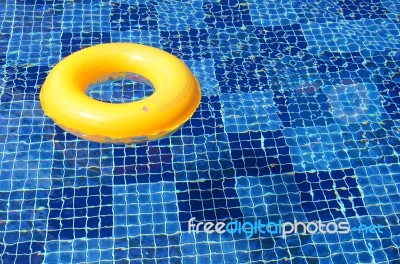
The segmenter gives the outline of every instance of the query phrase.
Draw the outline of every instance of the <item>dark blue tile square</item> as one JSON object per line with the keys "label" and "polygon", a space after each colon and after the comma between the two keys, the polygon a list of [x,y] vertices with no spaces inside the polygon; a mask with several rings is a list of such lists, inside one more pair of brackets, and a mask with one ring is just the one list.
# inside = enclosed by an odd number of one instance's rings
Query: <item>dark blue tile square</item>
{"label": "dark blue tile square", "polygon": [[2,34],[1,33],[0,42],[0,70],[2,66],[6,64],[6,58],[9,42],[9,40],[11,36],[10,34],[4,34],[6,33]]}
{"label": "dark blue tile square", "polygon": [[351,164],[353,168],[382,164],[396,164],[400,161],[397,154],[400,150],[400,140],[391,130],[387,130],[383,127],[368,123],[354,125],[351,127],[341,127],[345,145],[348,149]]}
{"label": "dark blue tile square", "polygon": [[[238,176],[262,176],[274,174],[279,174],[292,172],[293,170],[289,153],[289,148],[283,138],[283,133],[278,130],[274,132],[252,132],[250,138],[248,133],[228,133],[228,137],[231,151],[232,159]],[[237,139],[240,144],[230,144]],[[263,146],[262,148],[256,149],[253,147],[258,145]],[[242,146],[248,146],[248,149]]]}
{"label": "dark blue tile square", "polygon": [[267,73],[264,69],[263,62],[264,58],[260,56],[255,56],[252,58],[233,58],[227,57],[223,60],[219,59],[215,59],[215,72],[216,78],[219,83],[221,93],[237,93],[242,92],[265,91],[269,90]]}
{"label": "dark blue tile square", "polygon": [[[50,217],[49,224],[52,228],[51,236],[48,236],[48,240],[61,239],[73,239],[86,237],[91,238],[105,237],[104,234],[112,234],[112,211],[111,207],[112,203],[112,188],[102,188],[98,187],[79,187],[85,189],[87,194],[97,194],[100,196],[88,196],[84,197],[75,195],[75,188],[66,187],[61,189],[56,189],[52,190],[49,196],[50,199],[49,204],[49,213]],[[81,196],[84,192],[80,192]]]}
{"label": "dark blue tile square", "polygon": [[368,214],[361,198],[361,194],[358,188],[354,185],[355,183],[352,177],[354,174],[354,169],[345,169],[343,170],[335,170],[328,172],[315,172],[295,173],[294,177],[299,189],[301,198],[301,204],[306,215],[309,221],[327,220],[333,220],[340,217],[344,217],[336,195],[337,192],[345,209],[345,215],[348,217],[356,215],[356,212],[360,216]]}
{"label": "dark blue tile square", "polygon": [[206,16],[204,20],[209,27],[212,28],[224,29],[230,27],[236,27],[238,28],[246,26],[252,26],[252,23],[249,10],[247,5],[242,2],[238,0],[232,0],[230,1],[210,2],[203,2],[202,8]]}
{"label": "dark blue tile square", "polygon": [[211,58],[211,52],[209,42],[209,34],[207,30],[201,29],[189,28],[188,30],[182,31],[160,31],[160,40],[162,48],[166,51],[173,54],[178,57],[184,60],[198,60],[207,59]]}
{"label": "dark blue tile square", "polygon": [[307,49],[307,42],[302,31],[300,24],[291,24],[293,25],[279,26],[274,26],[261,28],[259,31],[260,46],[261,54],[270,58],[282,58],[282,55],[288,55],[292,57],[302,55],[300,60],[308,60],[309,54],[306,49]]}
{"label": "dark blue tile square", "polygon": [[43,261],[44,257],[43,253],[44,251],[44,243],[32,242],[20,242],[13,245],[8,245],[0,247],[3,253],[0,259],[6,263],[14,263],[14,261],[8,262],[14,259],[16,263],[39,263]]}
{"label": "dark blue tile square", "polygon": [[223,221],[227,219],[239,219],[243,217],[237,193],[233,187],[235,183],[235,179],[226,179],[224,180],[207,180],[199,182],[179,182],[175,185],[178,191],[177,195],[179,211],[179,220],[181,225],[181,229],[187,231],[188,229],[188,222],[190,218],[195,217],[197,221]]}
{"label": "dark blue tile square", "polygon": [[84,32],[79,33],[63,32],[61,36],[61,45],[62,43],[61,52],[61,56],[66,57],[72,53],[84,48],[103,43],[107,43],[111,42],[111,36],[110,32]]}
{"label": "dark blue tile square", "polygon": [[316,67],[318,71],[321,75],[323,81],[325,85],[335,85],[340,83],[344,84],[345,82],[358,83],[362,83],[366,79],[372,77],[372,71],[368,70],[365,66],[365,57],[359,52],[336,52],[324,51],[317,57],[315,57]]}
{"label": "dark blue tile square", "polygon": [[[27,100],[38,100],[40,91],[39,87],[43,84],[48,73],[50,69],[48,66],[29,66],[25,67],[19,66],[7,66],[6,69],[4,78],[5,80],[4,88],[4,92],[0,98],[1,103],[20,101]],[[24,140],[24,141],[30,142],[29,138]],[[27,133],[22,131],[21,135]],[[1,62],[1,56],[0,59]]]}
{"label": "dark blue tile square", "polygon": [[136,5],[131,5],[124,3],[120,3],[112,2],[111,4],[112,8],[110,17],[111,29],[117,31],[127,31],[135,29],[146,30],[158,30],[157,12],[156,8],[157,2],[147,1],[148,2]]}
{"label": "dark blue tile square", "polygon": [[[42,9],[48,11],[44,14],[46,15],[57,16],[61,16],[63,13],[64,1],[62,0],[27,0],[22,3],[27,6],[26,8],[27,10],[31,10],[33,9],[38,10]],[[42,27],[39,28],[42,30],[46,30],[46,28],[42,26]],[[57,24],[56,20],[55,22],[54,20],[53,24]]]}
{"label": "dark blue tile square", "polygon": [[294,128],[301,127],[326,126],[332,124],[336,124],[330,111],[330,106],[328,102],[328,98],[319,87],[311,84],[308,86],[302,86],[293,91],[274,91],[274,101],[279,111],[278,115],[280,118],[284,126]]}
{"label": "dark blue tile square", "polygon": [[400,88],[399,84],[392,81],[382,80],[379,81],[381,82],[377,82],[377,87],[381,95],[384,99],[383,105],[386,111],[393,120],[400,120]]}
{"label": "dark blue tile square", "polygon": [[381,18],[386,19],[387,15],[385,14],[391,13],[383,7],[381,1],[371,0],[355,0],[357,1],[349,0],[345,0],[343,1],[337,1],[340,7],[341,13],[346,20],[350,20],[373,19],[377,19]]}
{"label": "dark blue tile square", "polygon": [[114,184],[151,183],[149,182],[170,181],[174,181],[174,176],[172,166],[172,156],[170,148],[164,145],[148,144],[143,144],[134,148],[126,146],[116,148],[114,158],[114,164],[116,165],[113,170],[114,180]]}

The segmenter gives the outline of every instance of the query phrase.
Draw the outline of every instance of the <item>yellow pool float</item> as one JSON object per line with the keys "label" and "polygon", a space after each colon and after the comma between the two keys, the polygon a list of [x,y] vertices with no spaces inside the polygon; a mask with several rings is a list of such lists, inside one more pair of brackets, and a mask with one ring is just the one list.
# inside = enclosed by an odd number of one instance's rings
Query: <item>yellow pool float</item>
{"label": "yellow pool float", "polygon": [[[65,58],[54,67],[46,79],[41,89],[40,96],[41,105],[46,115],[53,119],[61,128],[79,137],[96,142],[123,143],[137,143],[150,140],[155,140],[170,134],[182,126],[193,114],[200,102],[201,92],[198,81],[185,64],[178,58],[159,49],[144,45],[129,43],[112,43],[93,46],[74,53]],[[148,79],[154,87],[154,93],[150,96],[139,101],[120,104],[113,104],[96,100],[88,96],[86,92],[90,84],[117,78],[124,78],[126,73],[135,73]]]}

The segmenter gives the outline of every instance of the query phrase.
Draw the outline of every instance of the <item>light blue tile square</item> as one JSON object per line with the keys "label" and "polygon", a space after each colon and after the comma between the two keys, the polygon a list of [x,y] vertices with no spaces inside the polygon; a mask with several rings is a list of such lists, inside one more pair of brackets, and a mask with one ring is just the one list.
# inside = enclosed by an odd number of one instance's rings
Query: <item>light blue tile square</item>
{"label": "light blue tile square", "polygon": [[400,13],[400,3],[396,0],[381,0],[382,6],[386,8],[386,9],[390,11],[394,14],[396,14]]}
{"label": "light blue tile square", "polygon": [[158,48],[161,48],[160,40],[159,31],[152,30],[150,31],[134,29],[132,29],[128,31],[111,31],[111,42],[122,42],[135,43],[147,45]]}
{"label": "light blue tile square", "polygon": [[9,44],[9,52],[7,56],[7,62],[11,64],[15,63],[21,65],[25,64],[32,65],[53,65],[57,63],[61,60],[61,32],[52,31],[54,32],[34,32],[18,34],[14,34],[11,38]]}
{"label": "light blue tile square", "polygon": [[[322,51],[341,52],[357,52],[363,49],[383,51],[385,48],[396,49],[400,48],[400,42],[396,41],[400,27],[389,19],[362,19],[364,20],[345,21],[335,22],[319,23],[313,22],[301,24],[304,36],[308,43],[307,49],[314,55],[319,55]],[[316,42],[316,46],[312,44]]]}
{"label": "light blue tile square", "polygon": [[62,21],[62,27],[63,31],[75,33],[81,33],[82,31],[105,32],[110,32],[111,28],[110,18],[111,12],[111,7],[110,3],[103,1],[97,4],[92,3],[88,4],[75,3],[71,1],[66,1],[63,6],[64,11],[62,17],[57,19],[59,19]]}
{"label": "light blue tile square", "polygon": [[332,108],[332,114],[337,124],[344,125],[351,123],[361,123],[367,121],[374,122],[378,122],[382,120],[390,119],[389,115],[386,112],[381,103],[383,100],[375,85],[370,83],[356,83],[355,82],[348,84],[342,84],[323,86],[322,89],[328,98],[328,101]]}
{"label": "light blue tile square", "polygon": [[252,0],[247,2],[251,17],[254,25],[259,26],[267,27],[272,26],[284,26],[296,23],[298,19],[297,15],[292,6],[297,4],[297,1],[260,1]]}
{"label": "light blue tile square", "polygon": [[191,70],[199,82],[202,93],[205,96],[210,96],[219,94],[219,84],[216,79],[213,59],[205,59],[201,61],[191,60],[186,60],[185,63]]}
{"label": "light blue tile square", "polygon": [[[178,212],[175,191],[170,189],[166,184],[162,183],[154,183],[124,186],[113,186],[114,197],[119,197],[114,200],[113,212],[115,213],[114,220],[114,236],[120,238],[128,236],[151,235],[152,230],[158,230],[162,229],[164,234],[172,234],[180,231],[180,224],[178,220]],[[170,205],[176,204],[174,207],[164,205],[164,203]],[[175,219],[175,221],[166,221],[166,219]],[[173,207],[176,211],[171,211]],[[123,195],[124,199],[119,198]],[[177,217],[172,217],[174,215]]]}
{"label": "light blue tile square", "polygon": [[[295,172],[306,172],[322,170],[324,171],[329,170],[346,168],[351,167],[350,159],[346,152],[346,149],[343,138],[341,138],[341,133],[339,125],[330,125],[326,127],[318,126],[319,127],[300,128],[285,128],[283,131],[286,141],[289,146]],[[335,136],[336,140],[333,142],[331,135]],[[345,151],[339,155],[337,151]]]}
{"label": "light blue tile square", "polygon": [[206,16],[201,7],[201,1],[186,2],[176,1],[160,1],[156,6],[158,22],[158,26],[160,30],[177,31],[185,31],[189,28],[195,28],[199,29],[203,28],[207,28],[207,24],[203,21]]}
{"label": "light blue tile square", "polygon": [[282,123],[277,114],[278,110],[274,104],[272,91],[268,91],[264,92],[242,93],[227,94],[225,93],[220,95],[222,106],[224,113],[223,118],[225,126],[227,132],[238,132],[238,133],[251,130],[254,131],[272,131],[280,129],[282,125]]}

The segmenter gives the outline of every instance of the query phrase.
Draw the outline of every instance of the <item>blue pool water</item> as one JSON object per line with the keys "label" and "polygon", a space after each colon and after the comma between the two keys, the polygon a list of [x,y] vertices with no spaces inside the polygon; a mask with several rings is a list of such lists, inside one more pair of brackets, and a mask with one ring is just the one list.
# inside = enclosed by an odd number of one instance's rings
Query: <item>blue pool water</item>
{"label": "blue pool water", "polygon": [[[400,87],[400,3],[396,0],[300,0],[286,1],[228,0],[132,1],[2,0],[0,6],[0,256],[2,263],[335,263],[400,263]],[[60,129],[42,112],[38,94],[47,74],[58,61],[75,51],[95,44],[121,41],[146,44],[168,51],[182,59],[199,79],[203,94],[202,101],[193,118],[171,136],[158,141],[126,146],[94,143],[82,140]],[[347,221],[352,226],[378,224],[383,226],[381,234],[354,230],[347,234],[290,234],[285,238],[275,234],[256,234],[249,238],[244,233],[224,234],[188,233],[188,220],[195,216],[198,221],[305,221]],[[108,85],[103,93],[97,89],[98,97],[114,98]],[[115,96],[122,100],[127,97],[120,88]],[[128,93],[135,91],[134,84],[128,83]]]}

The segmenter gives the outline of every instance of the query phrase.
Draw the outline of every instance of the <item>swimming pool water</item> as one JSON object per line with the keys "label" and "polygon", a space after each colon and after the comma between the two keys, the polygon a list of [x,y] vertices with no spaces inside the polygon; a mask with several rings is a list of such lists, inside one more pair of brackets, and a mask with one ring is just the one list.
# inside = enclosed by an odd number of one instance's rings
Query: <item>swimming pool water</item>
{"label": "swimming pool water", "polygon": [[[255,0],[165,1],[124,0],[117,1],[21,0],[2,0],[0,6],[0,257],[2,263],[258,263],[400,263],[400,111],[400,3],[396,0],[325,0],[259,1]],[[121,41],[146,44],[163,49],[183,59],[198,78],[203,92],[201,104],[191,120],[172,135],[158,141],[126,146],[94,143],[82,140],[62,130],[43,114],[38,95],[47,74],[58,61],[75,51],[95,44]],[[353,230],[348,234],[291,234],[285,239],[278,235],[257,234],[250,238],[243,234],[189,234],[187,223],[192,216],[201,221],[320,221],[348,221],[352,226],[381,224],[383,233],[369,233]],[[114,98],[108,85],[98,95]],[[123,99],[128,95],[115,93]]]}

